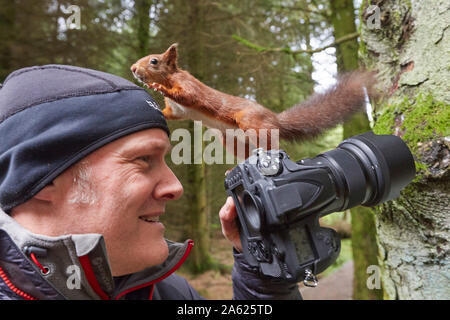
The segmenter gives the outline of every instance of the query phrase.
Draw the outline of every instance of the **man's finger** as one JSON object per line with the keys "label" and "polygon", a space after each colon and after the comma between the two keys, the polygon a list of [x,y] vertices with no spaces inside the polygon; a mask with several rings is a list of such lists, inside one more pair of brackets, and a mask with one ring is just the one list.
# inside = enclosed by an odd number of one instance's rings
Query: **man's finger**
{"label": "man's finger", "polygon": [[235,205],[232,198],[228,197],[225,204],[220,210],[219,215],[221,222],[222,227],[222,231],[225,237],[230,241],[231,241],[234,246],[238,251],[242,251],[237,223],[237,214]]}
{"label": "man's finger", "polygon": [[220,218],[228,222],[234,220],[235,216],[236,217],[235,213],[235,209],[233,201],[231,197],[228,197],[225,204],[221,209],[219,213]]}

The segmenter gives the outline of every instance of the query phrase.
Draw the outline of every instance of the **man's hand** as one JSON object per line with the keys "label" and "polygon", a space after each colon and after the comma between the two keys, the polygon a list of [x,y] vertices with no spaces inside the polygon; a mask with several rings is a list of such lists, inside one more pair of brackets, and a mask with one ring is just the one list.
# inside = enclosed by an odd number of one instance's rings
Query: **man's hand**
{"label": "man's hand", "polygon": [[242,247],[240,239],[239,231],[238,226],[238,220],[236,208],[234,203],[232,197],[228,197],[225,204],[220,210],[219,215],[222,227],[222,231],[226,239],[228,239],[239,252],[242,252]]}

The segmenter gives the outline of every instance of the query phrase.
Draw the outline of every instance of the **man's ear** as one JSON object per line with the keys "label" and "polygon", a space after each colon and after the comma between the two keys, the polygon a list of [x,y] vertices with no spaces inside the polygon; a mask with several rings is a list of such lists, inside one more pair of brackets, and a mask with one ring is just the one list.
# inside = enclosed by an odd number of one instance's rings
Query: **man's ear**
{"label": "man's ear", "polygon": [[178,43],[174,43],[168,48],[164,54],[164,59],[166,60],[167,64],[175,68],[177,67],[177,51]]}
{"label": "man's ear", "polygon": [[56,189],[56,188],[53,182],[46,186],[36,194],[33,198],[34,198],[38,200],[51,202],[52,201],[55,199]]}

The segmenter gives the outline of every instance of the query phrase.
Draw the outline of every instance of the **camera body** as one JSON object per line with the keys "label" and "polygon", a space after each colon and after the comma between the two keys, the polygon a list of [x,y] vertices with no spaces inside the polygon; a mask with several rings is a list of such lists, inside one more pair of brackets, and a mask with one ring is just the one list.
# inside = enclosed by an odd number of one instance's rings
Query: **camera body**
{"label": "camera body", "polygon": [[[305,280],[309,273],[317,274],[323,271],[337,259],[340,251],[340,238],[333,229],[321,227],[319,223],[320,211],[327,208],[323,205],[335,200],[335,186],[326,168],[314,166],[300,165],[290,160],[287,154],[283,151],[258,151],[243,163],[234,168],[227,176],[225,184],[228,194],[232,196],[236,205],[241,228],[241,240],[244,254],[247,261],[251,266],[258,267],[264,275],[295,281]],[[269,168],[277,172],[269,173],[264,171],[265,163],[269,163]]]}
{"label": "camera body", "polygon": [[340,239],[335,230],[319,226],[319,218],[329,213],[341,211],[359,205],[372,206],[397,197],[401,189],[411,181],[415,174],[414,160],[405,143],[397,136],[378,136],[369,132],[346,140],[336,148],[311,159],[306,159],[296,162],[292,161],[284,151],[255,149],[251,156],[228,173],[225,180],[225,189],[233,199],[237,209],[243,253],[249,265],[258,268],[262,274],[294,282],[304,281],[306,285],[315,286],[317,281],[314,275],[323,271],[336,260],[340,252]]}

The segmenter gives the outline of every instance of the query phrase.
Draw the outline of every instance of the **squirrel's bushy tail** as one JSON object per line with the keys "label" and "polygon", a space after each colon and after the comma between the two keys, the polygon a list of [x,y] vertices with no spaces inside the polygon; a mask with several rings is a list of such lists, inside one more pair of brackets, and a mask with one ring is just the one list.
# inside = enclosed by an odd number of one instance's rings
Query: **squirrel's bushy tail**
{"label": "squirrel's bushy tail", "polygon": [[316,94],[306,101],[280,113],[277,116],[280,126],[280,138],[287,140],[300,140],[314,137],[344,121],[355,112],[362,110],[365,105],[366,98],[363,87],[366,87],[369,97],[377,97],[374,87],[376,81],[375,74],[370,72],[355,71],[344,75],[339,78],[336,84],[325,92],[320,94]]}

